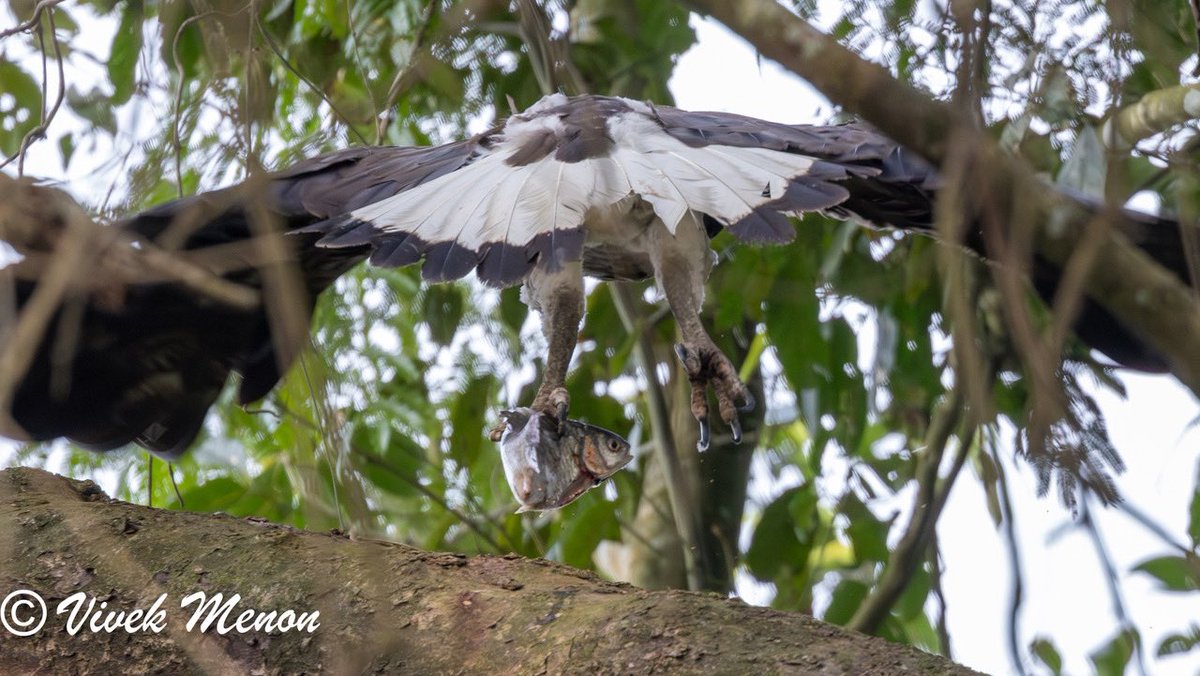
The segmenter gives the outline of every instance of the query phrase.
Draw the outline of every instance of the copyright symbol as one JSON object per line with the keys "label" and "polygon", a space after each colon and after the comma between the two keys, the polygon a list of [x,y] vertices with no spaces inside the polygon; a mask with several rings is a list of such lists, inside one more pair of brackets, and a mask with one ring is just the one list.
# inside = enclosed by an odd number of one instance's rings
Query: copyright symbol
{"label": "copyright symbol", "polygon": [[37,633],[43,626],[47,618],[47,608],[45,602],[37,593],[27,590],[17,590],[8,594],[0,603],[0,622],[7,631],[15,636],[24,637]]}

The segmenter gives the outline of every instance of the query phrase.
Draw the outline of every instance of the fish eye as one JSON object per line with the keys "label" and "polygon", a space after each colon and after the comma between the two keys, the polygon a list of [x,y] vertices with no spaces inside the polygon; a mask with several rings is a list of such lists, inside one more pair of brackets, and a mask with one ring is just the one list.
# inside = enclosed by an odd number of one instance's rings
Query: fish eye
{"label": "fish eye", "polygon": [[608,444],[609,449],[614,452],[620,450],[620,444],[618,440],[614,439],[609,439]]}

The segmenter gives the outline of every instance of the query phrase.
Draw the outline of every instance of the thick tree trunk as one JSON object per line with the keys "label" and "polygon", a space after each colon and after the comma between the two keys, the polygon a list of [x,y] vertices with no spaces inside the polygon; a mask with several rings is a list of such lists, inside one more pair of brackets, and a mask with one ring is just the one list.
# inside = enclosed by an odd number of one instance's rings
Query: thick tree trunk
{"label": "thick tree trunk", "polygon": [[[0,470],[0,582],[6,622],[19,631],[38,609],[12,593],[31,590],[45,600],[49,618],[39,630],[25,638],[0,628],[0,672],[84,673],[105,671],[243,673],[400,671],[407,673],[649,673],[653,672],[878,674],[887,673],[971,673],[939,657],[819,623],[809,617],[753,607],[715,595],[644,591],[546,561],[431,553],[392,543],[352,540],[339,534],[307,533],[254,520],[153,509],[110,500],[91,481],[73,481],[31,468]],[[246,609],[314,614],[320,626],[284,631],[218,632],[217,626],[186,628],[197,606],[180,607],[183,599],[198,592],[242,596],[225,622],[233,625]],[[139,631],[94,631],[86,626],[119,610],[149,609],[162,596],[159,633],[144,627],[147,617],[136,618]],[[67,613],[55,613],[59,605],[76,594],[94,600],[98,615],[72,636]]]}

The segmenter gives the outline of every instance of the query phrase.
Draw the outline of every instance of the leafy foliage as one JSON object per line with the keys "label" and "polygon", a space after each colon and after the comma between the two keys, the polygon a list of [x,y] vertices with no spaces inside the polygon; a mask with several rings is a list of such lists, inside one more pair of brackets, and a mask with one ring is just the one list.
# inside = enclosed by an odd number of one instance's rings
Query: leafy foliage
{"label": "leafy foliage", "polygon": [[[889,573],[922,489],[943,500],[964,464],[974,467],[997,527],[1012,518],[1002,456],[1025,451],[1063,495],[1111,497],[1107,474],[1120,465],[1083,380],[1113,381],[1076,346],[1063,373],[1073,405],[1043,438],[1029,439],[1035,389],[1013,352],[979,263],[946,253],[930,240],[809,216],[797,222],[797,239],[785,248],[737,249],[726,235],[713,241],[722,261],[709,286],[709,319],[719,339],[735,346],[764,383],[766,413],[746,491],[709,495],[743,532],[725,543],[729,569],[769,586],[772,605],[851,624]],[[345,3],[294,0],[257,4],[91,1],[51,10],[57,33],[45,22],[5,40],[0,62],[0,152],[14,157],[38,124],[50,124],[65,168],[106,147],[119,149],[103,168],[119,204],[96,205],[116,214],[236,180],[260,169],[353,143],[424,144],[460,137],[541,96],[554,70],[572,67],[590,90],[670,102],[666,83],[676,59],[696,41],[684,8],[656,0],[584,0],[544,3],[545,43],[565,60],[538,65],[526,8],[500,1],[391,0]],[[486,430],[499,407],[529,400],[543,341],[513,288],[498,293],[469,283],[423,288],[414,270],[357,269],[320,300],[312,348],[266,401],[242,411],[227,391],[198,448],[172,468],[130,452],[103,456],[65,450],[71,473],[115,477],[121,497],[188,509],[255,516],[310,529],[338,528],[437,549],[547,556],[581,567],[596,567],[602,545],[660,553],[679,543],[653,536],[652,520],[675,526],[650,471],[664,452],[647,392],[659,385],[645,372],[670,369],[671,321],[642,306],[657,362],[640,371],[636,336],[622,329],[621,307],[608,292],[593,292],[570,384],[574,416],[630,435],[639,445],[639,466],[555,514],[518,517]],[[1178,84],[1196,59],[1184,0],[985,2],[967,18],[933,3],[851,0],[836,6],[804,0],[793,3],[856,50],[888,65],[896,75],[942,97],[959,96],[969,83],[981,118],[1007,148],[1065,186],[1122,199],[1147,188],[1169,202],[1180,185],[1162,166],[1191,136],[1164,132],[1117,154],[1101,132],[1106,117],[1150,92]],[[947,651],[936,542],[922,552],[876,632],[933,651]],[[1190,553],[1150,558],[1136,569],[1174,592],[1196,594],[1200,483],[1191,506]],[[961,349],[980,355],[991,374],[985,405],[947,424],[945,410],[960,377]],[[1114,640],[1091,656],[1096,670],[1120,674],[1138,649],[1137,632],[1122,627]],[[973,281],[972,316],[953,316],[944,292],[946,276],[961,268]],[[54,44],[60,46],[66,79],[60,120],[42,112],[54,103]],[[1038,638],[1028,653],[1055,674],[1064,660],[1050,639]],[[1162,644],[1163,655],[1195,650],[1195,627]],[[46,464],[63,448],[22,448],[17,460]],[[982,44],[975,72],[961,72],[962,53]],[[963,324],[972,325],[977,342],[950,350]],[[1058,19],[1094,27],[1062,36]],[[16,20],[32,18],[32,5],[11,3]],[[101,26],[109,31],[104,45],[91,36]],[[732,571],[715,588],[732,586]]]}

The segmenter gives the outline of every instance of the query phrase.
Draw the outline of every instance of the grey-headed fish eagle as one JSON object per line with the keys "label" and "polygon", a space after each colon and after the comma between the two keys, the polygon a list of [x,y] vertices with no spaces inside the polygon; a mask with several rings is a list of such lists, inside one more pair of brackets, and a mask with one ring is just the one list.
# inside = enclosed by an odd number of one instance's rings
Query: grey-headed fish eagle
{"label": "grey-headed fish eagle", "polygon": [[[859,125],[818,126],[781,124],[728,113],[694,112],[615,97],[552,95],[473,138],[434,147],[358,147],[315,157],[268,176],[252,190],[229,188],[161,204],[116,225],[141,246],[219,252],[255,238],[254,215],[266,213],[284,234],[299,271],[308,317],[318,294],[339,275],[365,258],[382,267],[420,264],[424,279],[436,283],[475,274],[488,286],[524,285],[523,299],[540,314],[548,344],[545,371],[531,407],[565,421],[570,405],[564,384],[584,310],[584,276],[610,280],[655,279],[676,319],[682,339],[676,348],[692,387],[691,408],[707,444],[710,388],[721,420],[739,436],[738,410],[754,403],[729,360],[714,344],[700,319],[705,283],[715,260],[708,241],[721,228],[749,244],[783,244],[794,236],[789,214],[816,211],[909,230],[931,230],[937,177],[929,165],[876,132]],[[265,307],[232,307],[172,281],[129,284],[118,299],[68,304],[55,316],[10,404],[12,425],[0,429],[7,436],[38,440],[65,437],[101,451],[134,442],[171,457],[190,446],[231,371],[240,372],[239,401],[248,404],[269,392],[297,350],[296,339],[276,335]],[[1166,368],[1162,359],[1097,305],[1087,300],[1074,327],[1082,339],[1120,365],[1154,372]],[[1128,234],[1133,241],[1186,280],[1176,222],[1131,215]],[[201,259],[224,278],[259,291],[264,280],[252,261],[222,260],[215,253]],[[1058,269],[1038,259],[1030,276],[1037,291],[1051,298],[1060,279]],[[38,283],[36,277],[12,274],[17,308],[25,307]],[[70,359],[61,358],[62,327],[79,330]]]}

